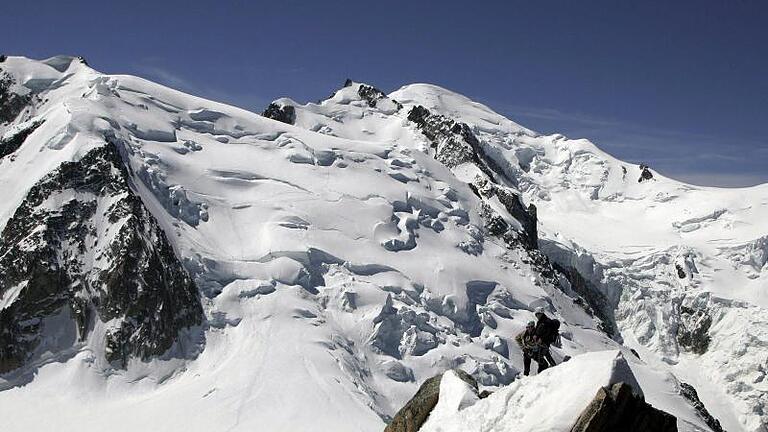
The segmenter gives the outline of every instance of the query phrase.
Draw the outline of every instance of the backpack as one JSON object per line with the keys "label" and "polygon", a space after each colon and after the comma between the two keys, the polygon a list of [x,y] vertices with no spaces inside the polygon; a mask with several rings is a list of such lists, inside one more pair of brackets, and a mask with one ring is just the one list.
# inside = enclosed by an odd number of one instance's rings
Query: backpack
{"label": "backpack", "polygon": [[556,347],[558,348],[562,348],[562,343],[561,336],[558,334],[556,338],[551,345]]}
{"label": "backpack", "polygon": [[544,342],[548,344],[555,344],[555,346],[559,346],[557,344],[559,337],[560,320],[555,319],[551,319],[548,324],[547,331],[544,338]]}

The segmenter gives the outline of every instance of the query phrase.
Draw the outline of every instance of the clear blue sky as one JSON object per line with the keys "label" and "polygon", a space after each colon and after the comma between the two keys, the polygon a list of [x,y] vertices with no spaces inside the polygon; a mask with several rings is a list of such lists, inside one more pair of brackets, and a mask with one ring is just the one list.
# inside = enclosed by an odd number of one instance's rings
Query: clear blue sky
{"label": "clear blue sky", "polygon": [[627,161],[645,162],[667,175],[699,184],[750,185],[768,181],[768,1],[639,1],[351,1],[118,1],[5,1],[0,14],[0,51],[39,59],[58,54],[84,55],[93,67],[104,72],[136,74],[196,94],[259,111],[271,100],[285,95],[299,101],[313,101],[327,96],[348,77],[391,91],[409,82],[433,82],[488,105],[531,129],[590,139],[609,152]]}

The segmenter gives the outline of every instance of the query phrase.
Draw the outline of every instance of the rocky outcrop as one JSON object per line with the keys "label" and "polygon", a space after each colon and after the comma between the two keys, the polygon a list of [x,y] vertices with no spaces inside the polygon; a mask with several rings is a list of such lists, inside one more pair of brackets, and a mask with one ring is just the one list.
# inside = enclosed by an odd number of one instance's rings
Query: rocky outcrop
{"label": "rocky outcrop", "polygon": [[288,105],[281,105],[274,103],[272,103],[263,111],[262,116],[288,124],[294,124],[296,120],[296,115],[294,106]]}
{"label": "rocky outcrop", "polygon": [[719,421],[711,415],[699,398],[697,392],[694,387],[686,383],[680,383],[680,392],[684,398],[688,400],[704,421],[711,428],[713,432],[725,432]]}
{"label": "rocky outcrop", "polygon": [[620,338],[620,334],[616,322],[615,314],[613,306],[603,292],[589,280],[582,275],[575,267],[561,265],[555,262],[553,266],[564,275],[570,284],[571,289],[585,302],[578,302],[591,316],[597,316],[600,320],[599,328],[612,338]]}
{"label": "rocky outcrop", "polygon": [[[57,321],[56,327],[73,326],[80,342],[84,341],[99,319],[104,325],[105,358],[120,368],[131,357],[147,358],[164,353],[172,346],[181,330],[201,323],[203,315],[197,289],[177,258],[164,233],[129,185],[130,178],[116,144],[108,143],[91,151],[77,162],[66,162],[35,185],[7,223],[0,238],[0,296],[6,305],[0,312],[0,373],[16,369],[35,356],[36,350],[46,338],[46,321],[55,316],[68,317],[65,322]],[[65,350],[70,347],[59,346],[55,349]]]}
{"label": "rocky outcrop", "polygon": [[8,123],[14,120],[30,101],[30,96],[17,94],[16,92],[12,91],[12,87],[15,83],[12,77],[5,73],[4,74],[0,68],[0,125]]}
{"label": "rocky outcrop", "polygon": [[[358,94],[361,98],[367,102],[369,106],[376,107],[378,101],[383,99],[387,99],[387,95],[382,91],[372,86],[364,84],[360,84],[358,90]],[[392,100],[396,108],[396,112],[403,108],[399,102]]]}
{"label": "rocky outcrop", "polygon": [[648,166],[644,164],[640,164],[641,174],[637,182],[641,182],[653,179],[653,175]]}
{"label": "rocky outcrop", "polygon": [[12,135],[4,139],[0,139],[0,158],[10,155],[20,148],[30,134],[31,135],[44,121],[40,119],[39,121],[35,121],[29,124]]}
{"label": "rocky outcrop", "polygon": [[[523,205],[520,195],[503,186],[501,186],[484,179],[480,179],[470,186],[479,197],[485,200],[497,197],[508,213],[520,223],[523,229],[513,243],[521,243],[526,249],[533,250],[538,248],[537,208],[531,203],[527,208]],[[489,208],[484,211],[486,223],[486,227],[492,235],[499,236],[505,235],[509,227],[507,223],[498,214]]]}
{"label": "rocky outcrop", "polygon": [[457,122],[447,117],[437,114],[433,114],[427,109],[420,105],[412,108],[407,117],[409,121],[413,122],[428,139],[435,152],[435,158],[449,168],[453,168],[464,163],[474,162],[492,178],[494,174],[479,160],[479,142],[466,124]]}
{"label": "rocky outcrop", "polygon": [[680,306],[680,321],[677,330],[677,339],[680,346],[687,350],[697,354],[702,354],[706,352],[711,341],[711,337],[709,334],[709,330],[712,323],[712,318],[705,309],[684,306]]}
{"label": "rocky outcrop", "polygon": [[369,85],[365,84],[361,84],[358,88],[358,95],[367,102],[369,106],[374,107],[376,106],[376,102],[387,97],[385,93],[379,89]]}
{"label": "rocky outcrop", "polygon": [[684,269],[681,265],[676,263],[675,266],[677,274],[679,279],[684,279],[688,276],[687,275]]}
{"label": "rocky outcrop", "polygon": [[[403,408],[399,410],[384,430],[384,432],[414,432],[418,431],[427,419],[439,400],[440,384],[442,380],[443,373],[426,380],[413,397]],[[457,376],[474,388],[476,393],[478,387],[477,383],[472,376],[461,370],[453,369]]]}
{"label": "rocky outcrop", "polygon": [[597,394],[590,404],[586,407],[572,427],[570,432],[612,432],[616,431],[629,432],[677,432],[677,419],[672,415],[657,409],[646,403],[643,397],[635,394],[631,386],[620,381],[610,387],[604,387],[598,390]]}
{"label": "rocky outcrop", "polygon": [[391,379],[398,382],[410,382],[414,380],[413,370],[410,368],[397,361],[388,361],[383,365],[384,371],[386,376]]}

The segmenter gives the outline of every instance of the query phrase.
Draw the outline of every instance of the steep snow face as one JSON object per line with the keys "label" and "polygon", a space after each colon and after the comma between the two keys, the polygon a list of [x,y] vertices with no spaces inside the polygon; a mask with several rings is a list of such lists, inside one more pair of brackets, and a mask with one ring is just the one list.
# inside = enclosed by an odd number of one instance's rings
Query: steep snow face
{"label": "steep snow face", "polygon": [[[275,120],[177,92],[135,77],[102,75],[69,57],[40,62],[11,57],[1,65],[36,103],[23,108],[1,132],[9,137],[31,122],[42,122],[1,159],[2,223],[6,225],[33,186],[65,163],[80,163],[89,152],[111,143],[118,152],[131,187],[163,232],[202,295],[205,318],[204,348],[194,359],[184,355],[130,356],[119,367],[104,361],[96,341],[69,345],[65,356],[44,356],[32,381],[24,385],[12,375],[1,376],[0,411],[6,430],[37,430],[54,421],[59,430],[135,430],[140,428],[199,430],[379,430],[424,379],[453,366],[467,370],[486,387],[511,383],[522,367],[521,353],[512,340],[540,305],[563,322],[563,348],[555,352],[556,358],[619,345],[597,329],[600,323],[525,239],[536,216],[523,207],[513,188],[495,180],[485,161],[465,152],[479,145],[463,126],[443,117],[428,117],[440,130],[440,142],[431,141],[409,120],[402,106],[371,87],[351,83],[322,104],[311,105]],[[15,307],[25,286],[1,286],[3,311]],[[450,156],[453,148],[470,157],[450,169],[434,158]],[[189,353],[188,340],[180,336],[170,352]],[[467,185],[468,172],[486,176],[480,185]],[[75,408],[87,403],[99,417]]]}
{"label": "steep snow face", "polygon": [[571,140],[559,135],[543,136],[527,131],[479,104],[467,103],[459,96],[439,87],[422,84],[407,86],[389,95],[406,106],[423,105],[470,125],[482,144],[484,152],[495,160],[506,178],[522,192],[526,200],[538,206],[540,248],[561,267],[574,269],[599,289],[615,310],[615,318],[625,342],[649,356],[660,359],[684,378],[705,389],[702,399],[724,420],[727,430],[761,430],[768,424],[765,374],[768,363],[768,269],[765,258],[765,237],[768,227],[768,185],[739,189],[722,189],[692,186],[668,179],[644,166],[639,167],[616,160],[585,140]]}

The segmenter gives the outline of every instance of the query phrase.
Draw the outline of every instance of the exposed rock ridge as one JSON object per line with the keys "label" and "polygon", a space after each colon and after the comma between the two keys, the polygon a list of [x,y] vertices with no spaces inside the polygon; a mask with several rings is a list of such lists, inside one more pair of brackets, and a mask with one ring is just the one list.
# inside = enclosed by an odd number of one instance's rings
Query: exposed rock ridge
{"label": "exposed rock ridge", "polygon": [[708,426],[715,432],[725,432],[719,421],[711,415],[699,398],[697,392],[694,387],[686,383],[680,383],[680,392],[691,404]]}
{"label": "exposed rock ridge", "polygon": [[104,325],[105,358],[117,366],[123,366],[129,357],[147,358],[164,353],[171,347],[182,329],[202,323],[203,315],[197,289],[179,261],[161,228],[129,185],[129,176],[115,143],[108,143],[91,151],[78,161],[64,163],[34,186],[6,225],[0,238],[0,297],[6,305],[0,312],[0,374],[16,369],[34,356],[36,348],[45,342],[46,319],[67,311],[80,343],[84,341],[99,319]]}

